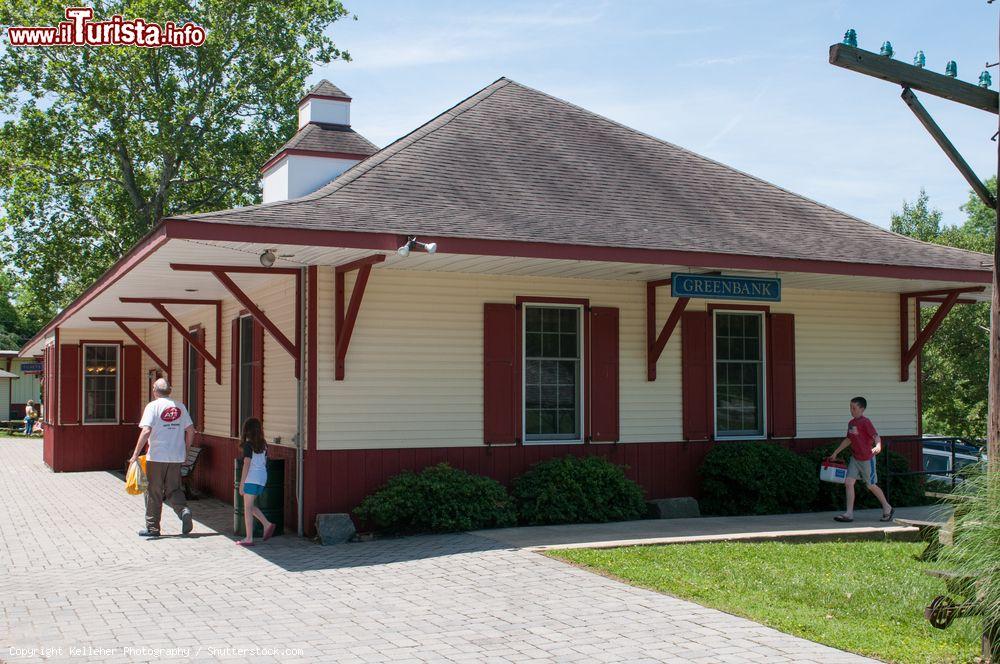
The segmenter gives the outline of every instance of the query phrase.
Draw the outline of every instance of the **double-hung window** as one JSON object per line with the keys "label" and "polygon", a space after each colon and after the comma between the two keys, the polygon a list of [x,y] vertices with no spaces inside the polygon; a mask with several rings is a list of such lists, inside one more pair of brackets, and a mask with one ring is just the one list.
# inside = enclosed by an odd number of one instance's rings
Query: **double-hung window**
{"label": "double-hung window", "polygon": [[119,383],[119,346],[115,344],[83,344],[83,388],[84,424],[118,423]]}
{"label": "double-hung window", "polygon": [[582,350],[583,344],[580,306],[566,306],[525,304],[523,320],[523,365],[524,441],[529,442],[556,441],[577,442],[583,439],[582,379],[583,373]]}
{"label": "double-hung window", "polygon": [[254,357],[254,319],[250,316],[244,316],[239,319],[239,376],[238,399],[239,408],[238,415],[238,426],[241,432],[246,419],[253,415],[254,399],[253,389]]}
{"label": "double-hung window", "polygon": [[[202,416],[201,409],[201,391],[203,387],[203,364],[196,348],[189,343],[186,345],[185,382],[186,406],[193,424],[198,427]],[[199,329],[191,329],[191,334],[204,344],[204,333]]]}
{"label": "double-hung window", "polygon": [[762,312],[742,312],[718,310],[714,312],[715,431],[717,438],[761,438],[765,436],[765,397],[764,316]]}

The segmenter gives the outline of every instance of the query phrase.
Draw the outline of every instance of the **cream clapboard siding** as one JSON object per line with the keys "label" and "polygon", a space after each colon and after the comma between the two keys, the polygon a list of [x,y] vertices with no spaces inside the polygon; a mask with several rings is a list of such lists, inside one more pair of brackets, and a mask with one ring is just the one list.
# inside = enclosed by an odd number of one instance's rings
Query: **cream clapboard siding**
{"label": "cream clapboard siding", "polygon": [[[483,436],[482,361],[483,303],[512,302],[517,295],[586,298],[595,306],[614,306],[620,308],[620,414],[622,442],[681,441],[680,328],[673,335],[658,363],[658,380],[645,381],[645,283],[631,282],[427,273],[388,269],[373,269],[348,353],[345,381],[334,381],[333,288],[333,270],[321,269],[319,300],[319,447],[329,449],[482,445]],[[797,421],[799,437],[830,437],[842,435],[849,416],[848,400],[857,394],[867,395],[871,403],[869,414],[884,434],[914,434],[916,429],[916,380],[901,384],[898,379],[899,345],[898,296],[827,291],[797,291],[785,289],[783,302],[772,306],[772,311],[796,314]],[[673,307],[668,288],[659,288],[657,302],[659,326]],[[347,278],[347,298],[353,287],[354,273]],[[691,301],[691,309],[705,309],[704,302]]]}
{"label": "cream clapboard siding", "polygon": [[[292,358],[265,332],[265,375],[264,410],[265,432],[270,441],[279,436],[282,444],[293,446],[296,427],[296,384]],[[205,434],[230,437],[231,322],[242,308],[233,298],[223,299],[221,341],[221,385],[216,383],[215,368],[205,362]],[[295,304],[294,279],[280,275],[264,286],[246,292],[262,310],[269,315],[290,339],[295,339],[294,311]],[[215,351],[215,307],[203,306],[177,318],[187,329],[200,323],[206,331],[206,345],[210,352]],[[78,343],[81,339],[132,342],[116,329],[60,329],[60,342],[66,344]],[[175,331],[172,336],[174,398],[183,399],[185,374],[184,357],[184,339]],[[166,362],[168,354],[166,325],[158,324],[138,332],[143,341]],[[143,352],[141,387],[143,403],[148,399],[148,372],[158,367]]]}
{"label": "cream clapboard siding", "polygon": [[[265,367],[264,410],[265,433],[270,441],[279,436],[282,444],[293,446],[296,427],[296,385],[293,359],[265,331],[264,360]],[[227,437],[231,436],[231,322],[243,308],[233,298],[223,299],[221,341],[221,385],[216,383],[215,368],[205,362],[205,434]],[[288,338],[294,341],[295,287],[292,277],[276,277],[267,285],[253,290],[247,289],[248,296],[275,322]],[[187,329],[199,323],[206,329],[206,345],[211,353],[215,350],[215,313],[213,307],[205,306],[178,318]],[[173,335],[173,368],[174,394],[176,398],[183,398],[185,377],[184,354],[185,340],[175,331]],[[144,339],[166,361],[166,333],[164,324],[148,330]],[[147,357],[144,366],[144,373],[155,366]],[[239,283],[239,274],[235,278]]]}
{"label": "cream clapboard siding", "polygon": [[35,360],[26,360],[16,359],[12,362],[11,371],[19,374],[19,378],[15,379],[10,379],[10,386],[9,391],[10,403],[25,403],[29,400],[39,401],[41,393],[41,383],[37,375],[20,373],[20,368],[22,364],[33,362]]}

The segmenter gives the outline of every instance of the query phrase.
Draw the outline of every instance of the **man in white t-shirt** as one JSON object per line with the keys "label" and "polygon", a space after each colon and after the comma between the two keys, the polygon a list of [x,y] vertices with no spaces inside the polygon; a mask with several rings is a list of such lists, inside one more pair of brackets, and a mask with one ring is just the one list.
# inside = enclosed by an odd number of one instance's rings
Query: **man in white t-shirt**
{"label": "man in white t-shirt", "polygon": [[148,443],[149,448],[146,457],[146,471],[148,482],[146,497],[146,528],[138,533],[142,537],[157,538],[160,534],[160,520],[163,501],[167,502],[174,510],[182,522],[182,533],[187,536],[193,528],[192,514],[187,505],[181,482],[181,468],[194,437],[193,423],[184,404],[169,398],[171,387],[165,379],[161,378],[154,381],[153,392],[155,399],[146,406],[139,424],[141,430],[130,463],[137,460],[144,446]]}

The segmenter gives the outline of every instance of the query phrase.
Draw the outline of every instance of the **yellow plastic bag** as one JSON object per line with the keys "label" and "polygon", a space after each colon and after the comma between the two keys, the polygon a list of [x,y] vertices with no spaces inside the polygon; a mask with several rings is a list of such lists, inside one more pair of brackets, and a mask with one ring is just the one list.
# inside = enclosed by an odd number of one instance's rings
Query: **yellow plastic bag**
{"label": "yellow plastic bag", "polygon": [[146,458],[144,454],[143,456],[138,457],[138,461],[130,464],[127,472],[125,488],[127,493],[131,495],[139,495],[145,493],[148,486],[148,482],[146,474]]}

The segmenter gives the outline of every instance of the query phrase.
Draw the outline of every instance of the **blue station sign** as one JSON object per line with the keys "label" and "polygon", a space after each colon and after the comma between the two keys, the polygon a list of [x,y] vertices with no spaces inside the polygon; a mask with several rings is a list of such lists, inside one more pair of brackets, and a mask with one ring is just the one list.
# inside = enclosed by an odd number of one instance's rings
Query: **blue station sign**
{"label": "blue station sign", "polygon": [[775,278],[741,277],[718,275],[704,275],[681,273],[673,273],[671,277],[672,293],[674,298],[682,297],[731,300],[777,302],[781,301],[781,279]]}
{"label": "blue station sign", "polygon": [[28,374],[31,373],[42,373],[44,368],[43,363],[39,362],[32,363],[22,363],[20,366],[22,373]]}

